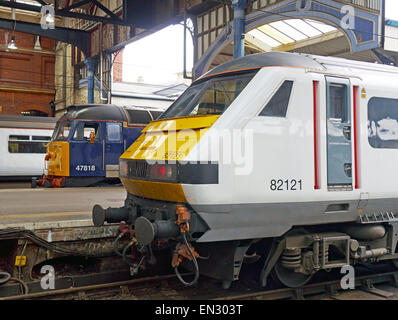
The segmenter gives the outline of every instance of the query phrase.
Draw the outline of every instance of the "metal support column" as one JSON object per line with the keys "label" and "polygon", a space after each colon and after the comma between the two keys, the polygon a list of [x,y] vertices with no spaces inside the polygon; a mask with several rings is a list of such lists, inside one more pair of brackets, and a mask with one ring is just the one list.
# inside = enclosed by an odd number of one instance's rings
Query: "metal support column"
{"label": "metal support column", "polygon": [[244,41],[245,19],[245,10],[247,7],[247,0],[232,0],[232,6],[234,14],[233,28],[234,32],[234,58],[238,58],[244,56]]}
{"label": "metal support column", "polygon": [[95,86],[94,80],[95,82],[94,76],[96,69],[97,65],[97,61],[95,59],[91,58],[87,58],[84,62],[87,68],[88,91],[88,98],[87,103],[90,104],[94,103],[94,84]]}

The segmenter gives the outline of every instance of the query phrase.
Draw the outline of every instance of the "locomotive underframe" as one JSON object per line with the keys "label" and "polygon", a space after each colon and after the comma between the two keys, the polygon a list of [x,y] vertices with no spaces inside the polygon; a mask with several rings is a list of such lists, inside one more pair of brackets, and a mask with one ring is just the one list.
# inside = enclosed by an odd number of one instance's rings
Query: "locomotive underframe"
{"label": "locomotive underframe", "polygon": [[[250,260],[250,254],[266,257],[260,277],[260,283],[266,287],[268,276],[276,266],[294,274],[301,274],[309,277],[321,270],[328,270],[364,262],[376,262],[380,260],[398,259],[396,252],[398,237],[398,222],[386,222],[374,221],[374,223],[361,224],[361,222],[351,223],[324,224],[312,226],[294,226],[290,231],[279,237],[211,242],[196,242],[209,228],[201,218],[189,205],[184,205],[190,212],[190,227],[185,236],[194,248],[203,259],[198,259],[200,273],[222,281],[224,287],[228,287],[233,281],[238,280],[243,263]],[[95,213],[92,218],[99,220],[99,225],[105,221],[110,222],[126,221],[134,230],[136,238],[142,245],[151,246],[155,240],[168,240],[172,249],[178,243],[182,243],[182,236],[176,224],[178,218],[176,212],[178,203],[146,199],[128,194],[124,208],[115,208],[101,209],[101,220]],[[193,265],[191,259],[183,259],[182,264],[185,268],[193,270]],[[260,244],[265,241],[271,244],[261,248]],[[137,219],[141,219],[139,226],[135,226]],[[356,233],[360,235],[361,239],[355,238]]]}

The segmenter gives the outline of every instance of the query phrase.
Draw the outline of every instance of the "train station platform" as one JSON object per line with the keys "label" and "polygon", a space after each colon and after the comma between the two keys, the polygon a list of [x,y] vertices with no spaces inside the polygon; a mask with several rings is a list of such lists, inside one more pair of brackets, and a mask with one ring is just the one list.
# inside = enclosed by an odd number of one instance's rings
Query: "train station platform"
{"label": "train station platform", "polygon": [[75,224],[91,224],[91,211],[93,206],[97,203],[106,208],[110,206],[116,207],[123,206],[126,195],[126,191],[121,187],[99,187],[97,188],[79,188],[47,189],[6,189],[0,190],[0,230],[12,226],[22,225],[26,227],[33,224],[54,223],[62,221],[75,221]]}

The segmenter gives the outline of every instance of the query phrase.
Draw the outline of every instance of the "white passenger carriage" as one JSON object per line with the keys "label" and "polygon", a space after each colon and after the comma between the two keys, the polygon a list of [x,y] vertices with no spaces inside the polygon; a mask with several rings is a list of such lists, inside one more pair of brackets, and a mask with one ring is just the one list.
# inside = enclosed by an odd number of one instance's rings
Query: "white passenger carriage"
{"label": "white passenger carriage", "polygon": [[50,141],[56,121],[55,118],[2,115],[0,118],[0,181],[17,180],[25,180],[33,177],[37,177],[42,175],[44,171],[44,157],[46,153],[46,144]]}

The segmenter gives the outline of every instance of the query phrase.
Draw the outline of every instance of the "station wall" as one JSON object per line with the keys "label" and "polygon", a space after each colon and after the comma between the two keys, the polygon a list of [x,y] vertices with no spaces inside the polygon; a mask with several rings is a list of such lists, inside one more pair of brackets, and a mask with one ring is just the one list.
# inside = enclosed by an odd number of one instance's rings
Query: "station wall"
{"label": "station wall", "polygon": [[[40,38],[41,50],[35,50],[34,48],[36,37],[33,35],[17,32],[12,32],[0,29],[0,44],[0,114],[4,114],[17,115],[27,111],[34,110],[43,112],[51,116],[51,109],[50,102],[54,100],[55,93],[54,76],[54,72],[55,56],[54,52],[55,46],[55,41],[50,39],[44,38]],[[15,38],[18,49],[12,50],[7,48],[7,44],[11,39],[12,34]]]}

